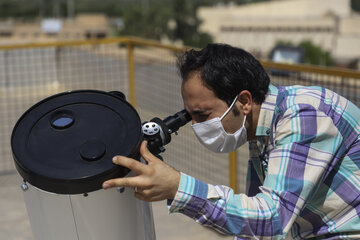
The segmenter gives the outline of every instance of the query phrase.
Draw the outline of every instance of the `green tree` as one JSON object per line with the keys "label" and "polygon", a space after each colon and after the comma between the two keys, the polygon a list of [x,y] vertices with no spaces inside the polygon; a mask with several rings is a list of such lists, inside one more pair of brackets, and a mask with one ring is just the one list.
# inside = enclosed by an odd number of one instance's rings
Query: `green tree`
{"label": "green tree", "polygon": [[[131,35],[158,40],[165,36],[174,41],[180,40],[186,45],[197,47],[203,47],[208,43],[212,42],[212,38],[209,34],[199,31],[199,27],[201,23],[196,14],[197,9],[201,6],[207,6],[232,3],[240,5],[253,2],[268,1],[271,0],[100,0],[73,0],[75,14],[82,13],[103,13],[110,17],[119,17],[123,18],[125,26],[122,30],[117,32],[117,34],[126,35]],[[67,17],[67,9],[68,0],[0,0],[0,18],[19,17],[26,19],[41,17]]]}
{"label": "green tree", "polygon": [[360,0],[351,0],[351,6],[354,11],[359,12],[360,12]]}
{"label": "green tree", "polygon": [[196,15],[196,10],[201,2],[199,1],[195,3],[189,0],[153,0],[151,4],[140,7],[139,2],[135,3],[130,6],[128,6],[126,11],[124,11],[123,18],[125,27],[118,33],[122,35],[130,35],[159,40],[164,36],[173,41],[181,40],[186,45],[197,47],[202,47],[213,41],[210,35],[199,31],[200,22]]}
{"label": "green tree", "polygon": [[279,46],[300,47],[304,48],[304,63],[308,64],[317,65],[328,66],[332,66],[334,65],[334,61],[332,57],[330,52],[325,50],[319,46],[313,43],[312,41],[308,40],[301,41],[299,44],[295,44],[290,41],[284,41],[280,40],[274,45]]}
{"label": "green tree", "polygon": [[110,17],[118,17],[123,15],[126,10],[127,12],[127,8],[131,6],[129,3],[130,0],[126,1],[127,0],[100,0],[102,1],[94,0],[74,0],[74,3],[75,13],[103,13]]}
{"label": "green tree", "polygon": [[200,1],[194,3],[193,1],[189,0],[174,0],[173,3],[174,14],[173,14],[176,25],[170,37],[174,40],[182,40],[185,45],[197,47],[204,47],[208,43],[212,43],[212,38],[209,34],[199,31],[199,27],[201,22],[197,17],[196,12],[199,6],[205,4]]}
{"label": "green tree", "polygon": [[137,5],[133,5],[128,7],[124,13],[123,18],[125,26],[118,34],[125,35],[130,35],[159,40],[163,36],[168,34],[168,23],[171,17],[171,10],[169,7],[162,5],[158,2],[157,4],[153,4],[146,8],[141,8]]}
{"label": "green tree", "polygon": [[304,62],[310,64],[327,66],[331,66],[334,65],[334,62],[330,52],[323,49],[321,47],[314,44],[309,40],[303,40],[298,46],[302,47],[305,49]]}
{"label": "green tree", "polygon": [[7,0],[0,0],[0,18],[3,19],[13,17],[25,19],[32,18],[39,15],[39,1],[15,0],[11,1]]}

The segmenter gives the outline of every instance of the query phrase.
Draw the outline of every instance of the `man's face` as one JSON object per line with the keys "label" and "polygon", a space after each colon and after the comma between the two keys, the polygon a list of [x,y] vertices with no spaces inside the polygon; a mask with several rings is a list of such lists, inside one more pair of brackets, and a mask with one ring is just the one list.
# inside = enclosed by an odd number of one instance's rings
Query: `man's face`
{"label": "man's face", "polygon": [[[226,102],[217,97],[213,91],[204,85],[202,81],[199,73],[195,72],[195,73],[190,74],[188,78],[184,83],[182,87],[182,95],[185,109],[188,111],[192,118],[192,124],[203,122],[217,117],[221,117],[225,112],[229,108]],[[241,110],[240,103],[237,101],[233,108],[222,120],[222,124],[224,128],[227,133],[233,133],[237,131],[242,125],[244,116]],[[235,115],[233,109],[235,108],[241,113]]]}

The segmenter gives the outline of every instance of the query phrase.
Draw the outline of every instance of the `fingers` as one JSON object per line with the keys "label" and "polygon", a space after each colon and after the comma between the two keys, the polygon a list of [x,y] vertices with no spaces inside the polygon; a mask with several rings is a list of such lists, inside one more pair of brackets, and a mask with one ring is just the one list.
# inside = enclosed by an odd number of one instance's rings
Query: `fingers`
{"label": "fingers", "polygon": [[136,160],[127,157],[121,156],[117,156],[113,158],[113,162],[118,165],[128,168],[134,172],[137,176],[133,177],[129,177],[113,179],[105,181],[102,186],[105,189],[116,187],[131,187],[139,191],[135,191],[135,197],[142,200],[151,201],[165,199],[169,191],[167,190],[168,184],[166,180],[169,173],[169,167],[156,157],[148,150],[146,141],[143,141],[140,147],[140,154],[148,164],[144,164]]}
{"label": "fingers", "polygon": [[139,175],[145,171],[146,171],[146,165],[145,165],[138,161],[127,157],[121,156],[117,156],[112,159],[114,164],[115,164],[128,168],[134,172],[135,172],[136,175]]}
{"label": "fingers", "polygon": [[[123,166],[128,168],[135,172],[138,175],[142,173],[146,170],[146,165],[145,165],[140,162],[130,158],[122,156],[116,156],[112,159],[115,164]],[[158,161],[162,161],[156,157],[148,150],[147,145],[147,141],[143,141],[140,148],[140,153],[143,158],[148,162],[154,162]]]}
{"label": "fingers", "polygon": [[143,141],[140,148],[140,153],[143,158],[148,162],[151,162],[162,161],[157,158],[148,150],[147,145],[147,141]]}
{"label": "fingers", "polygon": [[129,187],[136,188],[143,185],[139,180],[139,178],[137,177],[128,177],[126,178],[122,178],[112,179],[104,182],[102,186],[104,188],[102,189],[106,189],[114,187]]}
{"label": "fingers", "polygon": [[151,201],[151,199],[147,197],[141,192],[135,192],[134,194],[137,199],[144,201]]}
{"label": "fingers", "polygon": [[[109,180],[103,183],[103,189],[107,189],[115,187],[130,187],[134,189],[134,194],[137,199],[145,201],[153,201],[157,199],[151,194],[151,190],[143,189],[143,185],[139,184],[137,178],[138,177],[130,177],[128,178],[121,178]],[[138,187],[141,186],[142,186],[142,187]]]}
{"label": "fingers", "polygon": [[138,190],[134,192],[135,197],[140,200],[149,202],[151,201],[155,201],[157,200],[156,197],[154,197],[150,190],[136,189]]}

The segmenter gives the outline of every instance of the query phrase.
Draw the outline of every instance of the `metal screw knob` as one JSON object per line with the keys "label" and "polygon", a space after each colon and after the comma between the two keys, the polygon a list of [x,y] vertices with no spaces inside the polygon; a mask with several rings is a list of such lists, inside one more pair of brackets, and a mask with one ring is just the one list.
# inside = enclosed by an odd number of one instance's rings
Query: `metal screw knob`
{"label": "metal screw knob", "polygon": [[25,181],[21,186],[21,188],[23,191],[27,191],[29,188],[27,184],[26,183]]}

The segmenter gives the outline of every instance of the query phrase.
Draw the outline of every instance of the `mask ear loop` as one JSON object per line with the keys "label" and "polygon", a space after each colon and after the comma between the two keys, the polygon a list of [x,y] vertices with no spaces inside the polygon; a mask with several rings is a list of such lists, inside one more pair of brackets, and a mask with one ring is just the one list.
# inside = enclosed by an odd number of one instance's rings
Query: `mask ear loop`
{"label": "mask ear loop", "polygon": [[244,118],[242,128],[245,128],[245,124],[247,115],[244,115]]}
{"label": "mask ear loop", "polygon": [[225,113],[221,116],[220,120],[222,120],[228,113],[232,108],[234,105],[238,97],[237,95],[228,109],[227,109]]}

